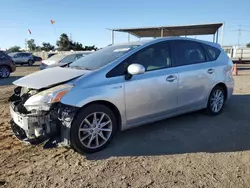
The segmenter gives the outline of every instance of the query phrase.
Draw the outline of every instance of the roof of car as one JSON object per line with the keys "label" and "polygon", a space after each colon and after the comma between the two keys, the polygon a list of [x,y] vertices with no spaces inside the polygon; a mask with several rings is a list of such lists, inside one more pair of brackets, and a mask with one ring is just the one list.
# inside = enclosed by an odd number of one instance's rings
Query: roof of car
{"label": "roof of car", "polygon": [[155,41],[155,42],[157,41],[161,42],[159,41],[172,40],[176,40],[176,39],[180,40],[184,40],[195,41],[199,42],[206,43],[215,47],[219,48],[220,46],[220,45],[216,43],[203,40],[196,39],[187,37],[160,37],[160,38],[145,40],[136,41],[132,42],[122,43],[112,45],[114,46],[131,45],[141,45]]}

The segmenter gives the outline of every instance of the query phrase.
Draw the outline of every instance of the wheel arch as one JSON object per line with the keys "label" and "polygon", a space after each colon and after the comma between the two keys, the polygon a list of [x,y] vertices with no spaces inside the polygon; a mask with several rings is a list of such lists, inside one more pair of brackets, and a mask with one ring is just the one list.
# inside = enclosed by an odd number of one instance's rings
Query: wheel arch
{"label": "wheel arch", "polygon": [[122,117],[120,112],[118,108],[112,103],[108,101],[104,100],[95,100],[97,101],[92,101],[88,103],[87,103],[81,107],[79,109],[77,113],[78,113],[80,109],[85,108],[91,105],[96,104],[100,104],[105,106],[109,108],[114,114],[117,119],[117,121],[118,127],[117,127],[119,131],[122,130]]}
{"label": "wheel arch", "polygon": [[[221,82],[217,83],[213,88],[213,89],[218,86],[222,88],[223,89],[225,93],[225,98],[226,96],[225,100],[227,100],[228,94],[227,87],[225,83]],[[211,89],[211,91],[212,91],[212,90]]]}

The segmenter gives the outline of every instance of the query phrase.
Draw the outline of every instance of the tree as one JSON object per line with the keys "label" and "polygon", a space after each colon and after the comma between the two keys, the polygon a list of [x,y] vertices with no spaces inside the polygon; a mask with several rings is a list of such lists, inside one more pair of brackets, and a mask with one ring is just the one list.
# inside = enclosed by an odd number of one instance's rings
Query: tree
{"label": "tree", "polygon": [[250,44],[249,42],[246,46],[246,47],[250,48]]}
{"label": "tree", "polygon": [[8,50],[8,52],[20,52],[20,47],[18,46],[12,46],[14,47],[10,47]]}
{"label": "tree", "polygon": [[75,42],[70,39],[69,38],[67,34],[63,33],[63,35],[62,33],[59,39],[56,43],[57,46],[59,47],[58,50],[65,51],[71,50],[80,51],[86,51],[97,50],[97,46],[96,48],[95,45],[91,46],[84,46],[80,43],[79,42]]}
{"label": "tree", "polygon": [[43,44],[42,42],[43,47],[42,45],[41,50],[48,51],[53,50],[55,47],[49,43],[44,42]]}
{"label": "tree", "polygon": [[95,47],[95,45],[91,46],[86,46],[84,47],[84,51],[88,51],[97,50],[99,48]]}
{"label": "tree", "polygon": [[27,41],[27,44],[30,51],[35,51],[36,50],[36,46],[35,41],[34,39],[31,39]]}
{"label": "tree", "polygon": [[59,39],[56,43],[56,44],[59,48],[59,50],[64,51],[72,50],[73,48],[73,44],[71,40],[69,38],[67,34],[63,33],[63,35],[62,33]]}

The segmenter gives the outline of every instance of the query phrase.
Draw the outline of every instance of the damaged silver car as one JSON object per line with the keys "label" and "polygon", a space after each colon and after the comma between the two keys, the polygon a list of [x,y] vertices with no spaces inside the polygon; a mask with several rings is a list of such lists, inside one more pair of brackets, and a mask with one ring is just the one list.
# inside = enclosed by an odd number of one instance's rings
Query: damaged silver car
{"label": "damaged silver car", "polygon": [[116,132],[192,111],[204,109],[211,115],[216,115],[222,112],[225,102],[232,96],[234,84],[232,73],[232,62],[220,46],[213,43],[192,39],[175,37],[173,38],[164,38],[110,46],[97,51],[74,62],[65,68],[59,67],[44,70],[26,76],[14,82],[15,87],[14,94],[10,97],[11,127],[17,138],[32,144],[41,143],[53,139],[60,145],[71,146],[80,152],[97,152],[109,144]]}

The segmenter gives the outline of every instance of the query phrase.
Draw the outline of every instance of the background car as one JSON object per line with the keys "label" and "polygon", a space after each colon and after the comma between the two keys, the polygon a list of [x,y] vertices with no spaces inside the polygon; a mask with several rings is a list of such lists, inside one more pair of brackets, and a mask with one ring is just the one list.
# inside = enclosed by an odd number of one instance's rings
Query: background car
{"label": "background car", "polygon": [[47,57],[48,58],[53,57],[51,56],[58,54],[56,53],[49,53]]}
{"label": "background car", "polygon": [[34,60],[35,62],[38,61],[42,61],[42,58],[38,56],[33,55]]}
{"label": "background car", "polygon": [[45,68],[59,67],[63,67],[68,65],[74,61],[91,53],[92,52],[76,52],[78,53],[70,54],[58,54],[54,55],[48,59],[43,61],[42,62],[40,65],[40,70],[47,69]]}
{"label": "background car", "polygon": [[12,59],[15,63],[16,64],[21,64],[19,65],[27,64],[31,66],[32,65],[35,63],[35,59],[33,55],[31,54],[33,53],[25,52],[17,52],[15,53],[10,53],[8,54]]}
{"label": "background car", "polygon": [[15,71],[16,69],[16,67],[13,61],[10,56],[8,56],[5,52],[1,51],[0,52],[0,77],[2,78],[6,78],[10,76],[10,73]]}

